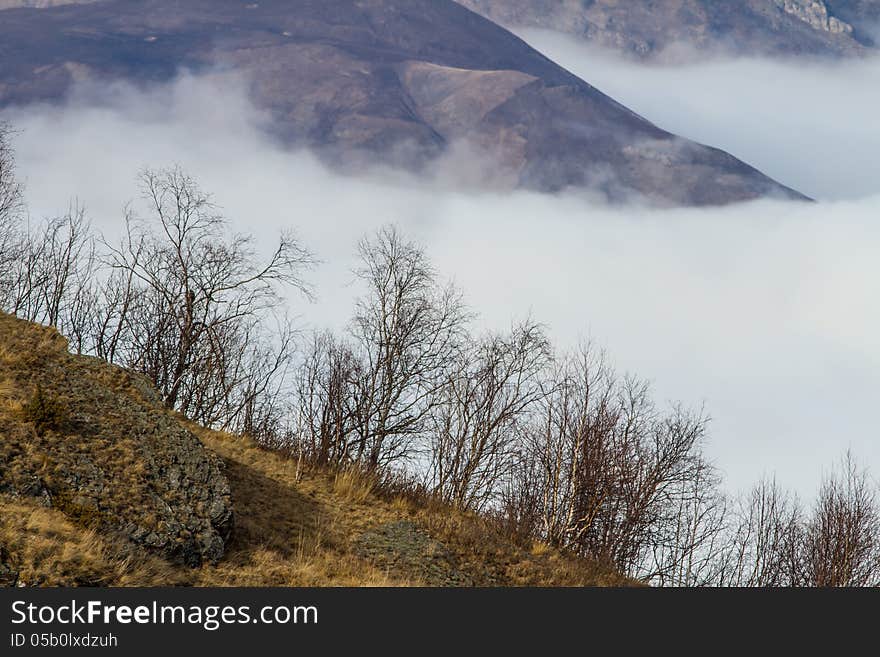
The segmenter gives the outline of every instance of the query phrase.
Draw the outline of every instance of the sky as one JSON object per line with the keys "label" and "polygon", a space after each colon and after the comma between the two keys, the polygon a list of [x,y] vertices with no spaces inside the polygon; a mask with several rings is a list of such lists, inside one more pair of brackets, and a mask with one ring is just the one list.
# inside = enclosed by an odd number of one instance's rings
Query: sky
{"label": "sky", "polygon": [[463,167],[459,150],[426,178],[380,169],[353,176],[330,171],[306,151],[284,151],[258,130],[262,117],[248,103],[241,84],[226,77],[183,75],[172,85],[145,93],[122,85],[78,90],[63,107],[30,106],[5,114],[17,127],[18,160],[33,217],[57,215],[75,198],[84,203],[95,226],[111,237],[120,228],[124,205],[137,197],[136,173],[145,166],[182,165],[202,183],[238,230],[254,232],[266,250],[281,229],[293,229],[323,263],[310,276],[319,297],[314,303],[291,299],[303,327],[342,327],[357,293],[351,276],[357,239],[391,221],[425,246],[440,272],[460,286],[485,327],[502,328],[528,314],[543,322],[562,348],[588,338],[605,347],[617,367],[651,380],[658,400],[705,407],[712,419],[709,454],[726,475],[729,490],[742,490],[766,474],[808,497],[846,449],[880,474],[880,436],[875,419],[880,380],[880,249],[880,124],[875,117],[880,89],[880,61],[834,64],[730,59],[666,68],[633,64],[588,50],[570,39],[527,32],[526,38],[566,66],[661,126],[730,151],[783,182],[820,200],[816,205],[768,200],[712,209],[653,209],[632,205],[610,207],[585,195],[508,192],[463,185],[453,173]]}

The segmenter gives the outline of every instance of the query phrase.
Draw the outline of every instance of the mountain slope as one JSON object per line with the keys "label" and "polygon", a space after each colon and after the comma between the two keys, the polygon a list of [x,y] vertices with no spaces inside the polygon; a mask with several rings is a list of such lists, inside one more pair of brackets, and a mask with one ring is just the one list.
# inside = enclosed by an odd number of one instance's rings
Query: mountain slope
{"label": "mountain slope", "polygon": [[[201,429],[161,407],[157,394],[142,378],[93,358],[69,355],[65,340],[56,332],[0,313],[0,586],[111,585],[428,585],[587,585],[632,583],[590,560],[571,557],[543,545],[521,545],[485,520],[432,503],[384,492],[364,476],[299,468],[297,462],[259,448],[251,440]],[[39,389],[42,403],[32,402]]]}
{"label": "mountain slope", "polygon": [[750,55],[760,54],[855,55],[867,53],[875,44],[871,29],[877,27],[880,14],[880,2],[873,0],[741,0],[737,2],[721,2],[714,0],[563,0],[458,0],[464,5],[504,25],[553,29],[580,37],[602,46],[646,58],[669,54],[667,50],[678,45],[687,45],[700,50],[718,50]]}
{"label": "mountain slope", "polygon": [[54,331],[32,326],[0,313],[0,494],[35,499],[43,506],[58,509],[75,521],[172,562],[194,565],[221,559],[233,522],[229,488],[217,459],[205,451],[197,438],[165,413],[157,412],[158,397],[141,378],[93,359],[68,355],[66,341]]}
{"label": "mountain slope", "polygon": [[616,199],[635,192],[652,200],[683,205],[722,204],[770,195],[799,196],[728,154],[681,139],[658,128],[558,66],[502,28],[449,0],[270,0],[250,5],[229,0],[111,0],[41,9],[6,9],[0,22],[0,106],[62,100],[74,81],[87,78],[121,78],[143,84],[171,79],[181,68],[244,73],[250,82],[253,101],[271,114],[274,131],[289,143],[313,147],[329,159],[346,164],[381,160],[406,167],[420,167],[462,140],[489,157],[493,176],[512,184],[551,192],[571,186],[591,186]]}

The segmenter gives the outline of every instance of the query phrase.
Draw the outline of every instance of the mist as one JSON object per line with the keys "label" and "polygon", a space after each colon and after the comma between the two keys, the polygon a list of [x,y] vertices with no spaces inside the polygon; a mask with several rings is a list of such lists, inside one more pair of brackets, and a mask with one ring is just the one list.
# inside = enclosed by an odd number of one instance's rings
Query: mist
{"label": "mist", "polygon": [[667,131],[728,151],[763,171],[767,175],[811,197],[823,200],[863,198],[878,193],[880,164],[880,56],[862,60],[782,59],[729,58],[699,54],[683,57],[690,64],[670,65],[637,63],[596,48],[567,35],[541,30],[522,30],[520,36],[561,65]]}
{"label": "mist", "polygon": [[[835,180],[822,179],[832,167],[826,156],[809,156],[814,142],[791,130],[752,132],[760,116],[773,116],[780,93],[764,99],[761,85],[740,86],[739,113],[728,107],[705,83],[705,67],[656,70],[608,60],[592,67],[596,83],[667,129],[673,117],[703,141],[730,149],[795,188],[824,200],[815,204],[763,201],[715,209],[652,209],[640,206],[609,206],[579,194],[553,195],[463,187],[443,172],[459,169],[455,157],[424,178],[378,169],[354,177],[331,171],[306,151],[284,151],[261,132],[265,117],[248,105],[242,83],[228,77],[183,75],[172,85],[144,92],[121,84],[79,89],[63,107],[33,106],[3,113],[20,130],[15,143],[33,217],[61,214],[73,197],[85,204],[94,226],[110,237],[119,232],[125,204],[137,197],[136,175],[142,168],[180,163],[209,191],[238,230],[252,232],[267,246],[281,229],[292,228],[323,262],[311,276],[319,300],[290,299],[302,327],[343,327],[357,292],[351,273],[356,240],[390,221],[426,246],[439,271],[460,285],[485,328],[502,328],[530,313],[545,324],[561,348],[588,338],[605,347],[618,368],[652,380],[657,398],[705,407],[713,419],[709,451],[733,490],[745,488],[766,473],[809,497],[831,464],[848,448],[877,472],[880,468],[880,449],[874,413],[880,382],[880,260],[880,183],[872,179],[868,144],[880,144],[880,131],[859,107],[841,122],[823,119],[810,102],[829,110],[826,64],[812,69],[813,99],[808,98],[809,70],[801,65],[802,127],[813,121],[826,137],[840,123],[839,139],[855,144],[848,160],[842,147],[825,145],[841,155]],[[677,81],[667,98],[657,98],[639,84],[667,76]],[[730,68],[730,79],[747,79],[755,61],[707,63]],[[620,94],[602,84],[620,75]],[[857,72],[843,67],[849,81]]]}

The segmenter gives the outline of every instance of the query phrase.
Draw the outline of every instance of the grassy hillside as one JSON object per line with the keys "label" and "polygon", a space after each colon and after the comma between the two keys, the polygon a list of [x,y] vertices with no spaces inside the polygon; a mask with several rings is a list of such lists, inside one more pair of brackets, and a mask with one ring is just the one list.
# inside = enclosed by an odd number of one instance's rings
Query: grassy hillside
{"label": "grassy hillside", "polygon": [[[92,359],[68,355],[64,339],[54,332],[0,314],[0,584],[36,585],[405,586],[515,586],[620,585],[628,582],[591,561],[570,557],[542,544],[520,544],[484,520],[426,501],[377,490],[370,480],[360,475],[298,468],[296,462],[258,447],[249,438],[229,436],[196,427],[160,407],[154,393],[137,377]],[[149,543],[128,540],[103,519],[148,510],[144,497],[166,490],[142,460],[143,426],[167,428],[174,424],[173,436],[194,435],[222,461],[234,511],[234,526],[223,556],[194,567]],[[104,492],[96,496],[62,495],[54,477],[63,472],[66,482],[85,467],[98,471]],[[198,513],[202,501],[180,500],[172,488],[174,504],[190,504]],[[158,518],[155,532],[166,530],[172,521]],[[27,486],[36,471],[40,486]],[[163,476],[179,476],[162,468]]]}

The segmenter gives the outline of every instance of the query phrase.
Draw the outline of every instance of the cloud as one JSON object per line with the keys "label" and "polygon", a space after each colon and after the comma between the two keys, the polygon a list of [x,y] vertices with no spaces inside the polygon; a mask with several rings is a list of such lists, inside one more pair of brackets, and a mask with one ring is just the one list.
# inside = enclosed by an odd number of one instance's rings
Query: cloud
{"label": "cloud", "polygon": [[861,198],[877,193],[880,164],[880,131],[877,114],[880,103],[880,57],[861,60],[762,59],[710,57],[683,57],[684,61],[699,62],[681,65],[648,65],[617,57],[574,38],[550,31],[522,30],[520,36],[555,61],[661,127],[679,135],[720,148],[759,168],[771,177],[814,198],[829,200]]}
{"label": "cloud", "polygon": [[[320,299],[314,306],[296,302],[305,324],[341,327],[351,310],[353,253],[356,239],[386,222],[396,222],[427,247],[440,270],[457,281],[486,326],[502,326],[530,312],[549,325],[562,346],[589,337],[606,346],[619,367],[652,379],[659,399],[706,405],[713,418],[711,452],[735,489],[747,486],[765,472],[809,495],[823,472],[847,447],[880,471],[875,406],[880,383],[880,260],[880,182],[863,175],[858,185],[846,176],[862,174],[860,149],[840,165],[840,191],[817,204],[764,201],[718,209],[649,209],[639,206],[611,207],[582,195],[555,196],[460,186],[449,172],[480,161],[462,148],[427,178],[378,169],[356,176],[330,171],[309,153],[282,151],[259,130],[264,118],[247,104],[240,85],[228,78],[183,76],[173,85],[145,92],[122,85],[81,91],[62,108],[28,107],[7,114],[20,131],[16,144],[33,214],[56,214],[76,195],[86,204],[96,226],[111,234],[120,228],[123,205],[136,195],[135,175],[143,167],[180,163],[199,178],[239,229],[256,232],[267,245],[280,229],[293,227],[324,262],[314,276]],[[723,136],[747,134],[758,117],[772,114],[756,87],[729,112],[722,101],[698,100],[702,74],[670,91],[687,124],[716,131],[705,139],[717,144]],[[802,162],[811,147],[783,131],[777,144],[764,144],[765,166],[788,164],[789,184],[829,165],[820,155]],[[839,120],[842,138],[861,130],[866,144],[880,138],[873,124]],[[804,125],[814,121],[823,134],[832,132],[807,101],[803,83]],[[814,70],[814,103],[825,104],[825,65]],[[730,62],[731,79],[743,79],[754,63],[746,62],[742,71]],[[649,81],[656,73],[635,72]]]}

